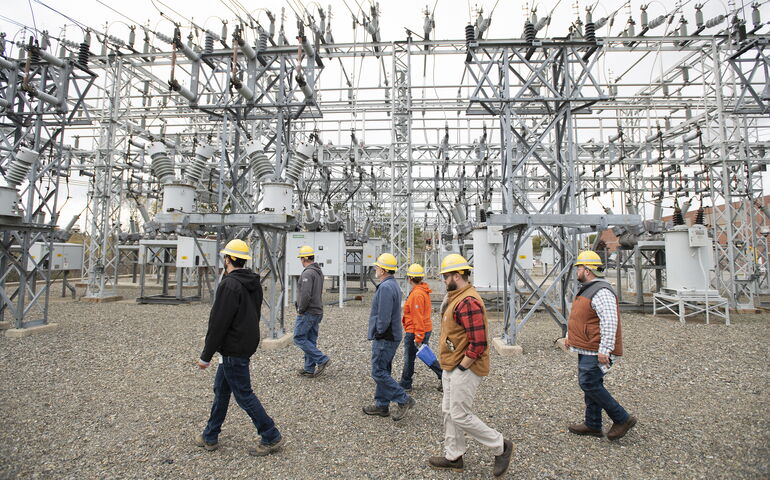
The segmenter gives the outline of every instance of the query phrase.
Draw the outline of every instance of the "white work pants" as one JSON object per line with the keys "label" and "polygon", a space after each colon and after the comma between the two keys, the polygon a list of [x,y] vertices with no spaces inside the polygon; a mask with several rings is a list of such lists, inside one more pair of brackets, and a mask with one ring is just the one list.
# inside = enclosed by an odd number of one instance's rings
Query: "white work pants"
{"label": "white work pants", "polygon": [[454,460],[465,454],[466,448],[465,434],[469,436],[488,448],[492,449],[495,455],[503,454],[504,447],[502,434],[488,426],[471,412],[473,401],[478,387],[481,382],[482,378],[474,373],[469,369],[465,371],[456,368],[451,371],[444,371],[442,377],[443,391],[442,408],[445,433],[445,459]]}

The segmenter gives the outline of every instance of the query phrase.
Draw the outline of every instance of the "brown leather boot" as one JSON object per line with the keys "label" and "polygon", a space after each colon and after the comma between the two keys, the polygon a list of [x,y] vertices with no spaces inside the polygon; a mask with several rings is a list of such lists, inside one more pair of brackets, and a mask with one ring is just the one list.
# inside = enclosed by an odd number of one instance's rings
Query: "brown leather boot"
{"label": "brown leather boot", "polygon": [[622,438],[631,428],[635,426],[637,419],[633,416],[629,416],[628,420],[624,424],[620,424],[614,423],[608,432],[607,436],[609,440],[616,440]]}
{"label": "brown leather boot", "polygon": [[451,461],[442,456],[435,457],[431,457],[428,459],[428,463],[431,468],[438,470],[448,470],[456,472],[463,472],[464,466],[463,461],[463,457],[461,456],[455,460]]}
{"label": "brown leather boot", "polygon": [[603,431],[594,429],[587,426],[583,423],[580,424],[573,424],[568,426],[568,430],[572,433],[578,435],[586,435],[590,436],[603,437]]}

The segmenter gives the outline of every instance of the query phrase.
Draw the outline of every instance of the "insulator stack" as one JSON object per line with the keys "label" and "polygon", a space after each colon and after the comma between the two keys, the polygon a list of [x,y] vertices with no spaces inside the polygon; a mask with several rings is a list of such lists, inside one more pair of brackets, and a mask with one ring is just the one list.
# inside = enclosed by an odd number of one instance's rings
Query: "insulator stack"
{"label": "insulator stack", "polygon": [[585,25],[585,37],[587,41],[592,42],[596,42],[596,37],[595,32],[596,28],[594,23],[590,22]]}
{"label": "insulator stack", "polygon": [[30,59],[32,63],[39,63],[41,60],[39,52],[39,49],[36,47],[34,47],[30,49]]}
{"label": "insulator stack", "polygon": [[466,45],[470,45],[469,44],[474,42],[475,40],[475,29],[473,25],[469,24],[465,26],[465,35]]}
{"label": "insulator stack", "polygon": [[187,170],[187,177],[189,182],[194,185],[203,177],[203,173],[209,160],[211,159],[215,152],[215,148],[209,145],[201,145],[196,148],[194,157],[190,165]]}
{"label": "insulator stack", "polygon": [[308,160],[312,158],[313,153],[315,149],[315,146],[311,144],[301,144],[295,151],[295,155],[292,155],[286,167],[285,175],[286,179],[296,183],[302,175],[305,166]]}
{"label": "insulator stack", "polygon": [[169,156],[165,144],[161,142],[154,142],[148,147],[148,152],[152,160],[151,167],[152,174],[162,183],[166,183],[174,179],[174,165],[173,161]]}
{"label": "insulator stack", "polygon": [[531,22],[527,21],[524,26],[524,35],[525,39],[528,43],[532,43],[535,39],[536,32],[535,31],[535,27]]}
{"label": "insulator stack", "polygon": [[89,44],[85,43],[80,43],[78,53],[78,65],[84,68],[88,68],[88,64],[90,59],[90,48]]}
{"label": "insulator stack", "polygon": [[697,211],[695,219],[695,224],[700,225],[705,225],[705,211],[703,207],[701,206]]}
{"label": "insulator stack", "polygon": [[711,28],[717,26],[722,23],[723,23],[726,17],[723,15],[719,15],[709,20],[705,23],[706,28]]}
{"label": "insulator stack", "polygon": [[39,153],[25,147],[21,147],[11,164],[6,170],[5,180],[9,187],[17,187],[25,181],[33,164],[39,156]]}
{"label": "insulator stack", "polygon": [[685,224],[681,209],[681,208],[677,206],[677,207],[674,208],[673,221],[673,225],[676,226],[683,225]]}
{"label": "insulator stack", "polygon": [[161,32],[156,32],[155,35],[162,41],[166,43],[171,44],[173,43],[173,39],[164,34],[160,33]]}
{"label": "insulator stack", "polygon": [[270,175],[274,174],[274,169],[262,146],[259,142],[252,140],[245,145],[244,152],[244,158],[249,167],[256,179],[261,179]]}
{"label": "insulator stack", "polygon": [[213,53],[214,42],[214,38],[212,34],[208,32],[205,34],[204,43],[204,52],[205,54],[209,54]]}
{"label": "insulator stack", "polygon": [[267,51],[268,35],[266,32],[262,32],[259,34],[258,45],[258,51],[261,53]]}

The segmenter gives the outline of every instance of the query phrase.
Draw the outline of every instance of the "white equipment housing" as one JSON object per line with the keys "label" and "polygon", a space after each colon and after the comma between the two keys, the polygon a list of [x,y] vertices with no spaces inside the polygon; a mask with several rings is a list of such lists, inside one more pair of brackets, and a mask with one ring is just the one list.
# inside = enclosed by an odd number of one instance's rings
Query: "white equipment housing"
{"label": "white equipment housing", "polygon": [[166,184],[163,189],[162,213],[165,213],[170,211],[193,212],[196,194],[196,187],[186,184],[175,183],[173,184]]}
{"label": "white equipment housing", "polygon": [[[503,247],[501,227],[483,227],[475,229],[472,234],[473,254],[473,284],[477,289],[485,291],[503,290],[505,281],[504,272]],[[519,249],[516,260],[517,264],[524,269],[529,270],[533,269],[533,252],[532,237],[524,240]]]}
{"label": "white equipment housing", "polygon": [[[50,271],[80,271],[82,268],[83,252],[83,245],[70,243],[53,243],[53,248],[49,260]],[[27,271],[31,271],[34,267],[33,262],[39,262],[46,253],[48,245],[43,242],[37,242],[32,245],[30,249],[30,260],[26,264]]]}
{"label": "white equipment housing", "polygon": [[270,213],[290,215],[292,211],[293,185],[279,182],[266,182],[262,184],[262,192],[263,196],[259,209]]}
{"label": "white equipment housing", "polygon": [[713,240],[709,238],[705,225],[696,225],[689,227],[681,225],[665,232],[666,284],[667,289],[675,291],[711,291],[710,273],[714,269],[713,252]]}
{"label": "white equipment housing", "polygon": [[177,240],[176,259],[176,266],[189,268],[196,267],[217,266],[220,257],[217,251],[217,244],[216,240],[206,239],[197,239],[199,245],[196,245],[196,238],[180,236]]}
{"label": "white equipment housing", "polygon": [[345,293],[345,284],[346,280],[345,271],[346,249],[344,237],[344,232],[289,232],[286,237],[286,275],[285,284],[291,287],[291,293],[284,296],[286,306],[295,299],[297,291],[296,287],[297,279],[304,269],[298,256],[299,247],[307,245],[313,247],[315,254],[315,262],[320,265],[325,277],[338,277],[340,286],[339,291],[339,306],[342,307]]}

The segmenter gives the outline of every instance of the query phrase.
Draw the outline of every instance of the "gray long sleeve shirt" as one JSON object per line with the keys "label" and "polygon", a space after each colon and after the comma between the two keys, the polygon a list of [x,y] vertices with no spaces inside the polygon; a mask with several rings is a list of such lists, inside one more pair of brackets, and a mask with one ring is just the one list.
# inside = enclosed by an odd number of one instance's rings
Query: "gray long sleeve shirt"
{"label": "gray long sleeve shirt", "polygon": [[298,314],[323,315],[323,306],[321,298],[323,288],[324,276],[322,271],[318,263],[313,263],[304,269],[299,279],[297,306]]}

